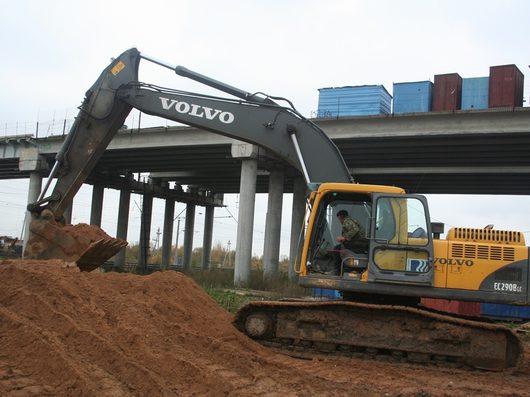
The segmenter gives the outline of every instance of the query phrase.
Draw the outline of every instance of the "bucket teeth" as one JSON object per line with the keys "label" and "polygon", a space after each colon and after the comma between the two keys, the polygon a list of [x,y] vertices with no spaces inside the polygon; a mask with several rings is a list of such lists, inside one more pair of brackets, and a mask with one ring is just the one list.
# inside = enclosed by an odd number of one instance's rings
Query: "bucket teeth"
{"label": "bucket teeth", "polygon": [[107,260],[118,253],[123,248],[127,245],[126,241],[119,239],[101,239],[90,244],[80,257],[76,262],[81,271],[91,271],[102,265]]}

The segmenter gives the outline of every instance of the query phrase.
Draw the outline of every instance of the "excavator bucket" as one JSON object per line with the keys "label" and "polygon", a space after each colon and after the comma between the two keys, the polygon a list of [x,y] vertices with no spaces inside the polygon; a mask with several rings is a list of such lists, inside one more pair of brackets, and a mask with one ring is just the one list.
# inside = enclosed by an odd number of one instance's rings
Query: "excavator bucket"
{"label": "excavator bucket", "polygon": [[108,239],[102,239],[91,243],[76,261],[77,264],[81,271],[91,271],[98,267],[110,258],[115,255],[123,248],[127,245],[127,242],[121,239],[112,238]]}
{"label": "excavator bucket", "polygon": [[63,225],[55,220],[52,212],[44,209],[40,215],[34,215],[30,225],[30,233],[24,255],[25,259],[60,259],[71,262],[76,262],[81,271],[91,271],[97,268],[127,245],[126,240],[112,238],[97,226],[84,224],[70,225]]}

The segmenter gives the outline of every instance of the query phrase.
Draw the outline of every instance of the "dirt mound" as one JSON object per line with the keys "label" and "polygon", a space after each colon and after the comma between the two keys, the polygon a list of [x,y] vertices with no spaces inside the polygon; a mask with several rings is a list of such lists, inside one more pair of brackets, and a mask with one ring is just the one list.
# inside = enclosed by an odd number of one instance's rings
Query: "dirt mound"
{"label": "dirt mound", "polygon": [[61,261],[0,261],[0,395],[5,396],[311,396],[456,396],[479,395],[526,396],[530,387],[530,371],[528,363],[516,374],[490,373],[355,359],[343,360],[298,360],[272,353],[236,331],[231,323],[232,317],[219,306],[189,278],[177,272],[163,272],[146,276],[112,273],[82,273],[74,266]]}
{"label": "dirt mound", "polygon": [[88,246],[91,243],[102,239],[105,240],[109,240],[113,238],[99,227],[95,225],[91,225],[83,223],[73,225],[67,225],[63,226],[64,233],[73,237],[80,244]]}
{"label": "dirt mound", "polygon": [[225,395],[288,395],[325,393],[333,387],[325,381],[304,385],[303,373],[286,365],[285,358],[274,355],[237,332],[231,324],[231,316],[221,308],[189,278],[176,272],[158,273],[148,276],[112,273],[83,273],[61,261],[6,261],[0,264],[0,395],[124,396]]}

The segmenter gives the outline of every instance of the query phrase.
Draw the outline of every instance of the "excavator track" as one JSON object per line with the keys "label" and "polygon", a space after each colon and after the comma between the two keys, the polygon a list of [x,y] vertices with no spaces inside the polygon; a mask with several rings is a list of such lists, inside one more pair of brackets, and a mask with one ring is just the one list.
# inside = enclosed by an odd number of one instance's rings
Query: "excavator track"
{"label": "excavator track", "polygon": [[427,363],[445,366],[460,366],[493,371],[501,371],[518,367],[522,354],[522,346],[515,333],[501,325],[453,317],[405,306],[381,305],[342,301],[266,301],[250,303],[241,308],[235,316],[234,325],[245,334],[272,349],[294,357],[309,358],[317,356],[356,357],[367,356],[382,360]]}

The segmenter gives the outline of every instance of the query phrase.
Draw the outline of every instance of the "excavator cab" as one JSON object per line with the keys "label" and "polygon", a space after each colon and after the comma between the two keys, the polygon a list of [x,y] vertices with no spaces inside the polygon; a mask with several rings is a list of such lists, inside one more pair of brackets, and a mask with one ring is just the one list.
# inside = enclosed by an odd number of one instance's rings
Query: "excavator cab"
{"label": "excavator cab", "polygon": [[[390,192],[374,192],[374,186],[370,186],[356,185],[337,184],[329,187],[322,185],[312,203],[312,214],[309,220],[308,231],[309,238],[306,244],[307,255],[302,258],[302,272],[314,276],[320,274],[334,276],[343,279],[367,282],[382,282],[427,285],[433,286],[433,247],[427,203],[424,196]],[[336,237],[341,235],[341,225],[336,216],[342,210],[346,210],[350,217],[357,222],[361,229],[360,235],[349,248],[336,243]]]}
{"label": "excavator cab", "polygon": [[[368,253],[368,243],[367,234],[370,230],[371,208],[371,196],[364,194],[354,194],[338,192],[327,195],[318,208],[318,214],[316,218],[316,225],[310,238],[314,243],[310,245],[310,256],[311,260],[310,271],[319,272],[325,274],[339,275],[352,268],[358,271],[366,268]],[[359,243],[346,249],[336,242],[336,237],[341,235],[342,226],[337,217],[340,211],[346,211],[351,218],[355,220],[361,229],[361,236],[355,240]]]}

